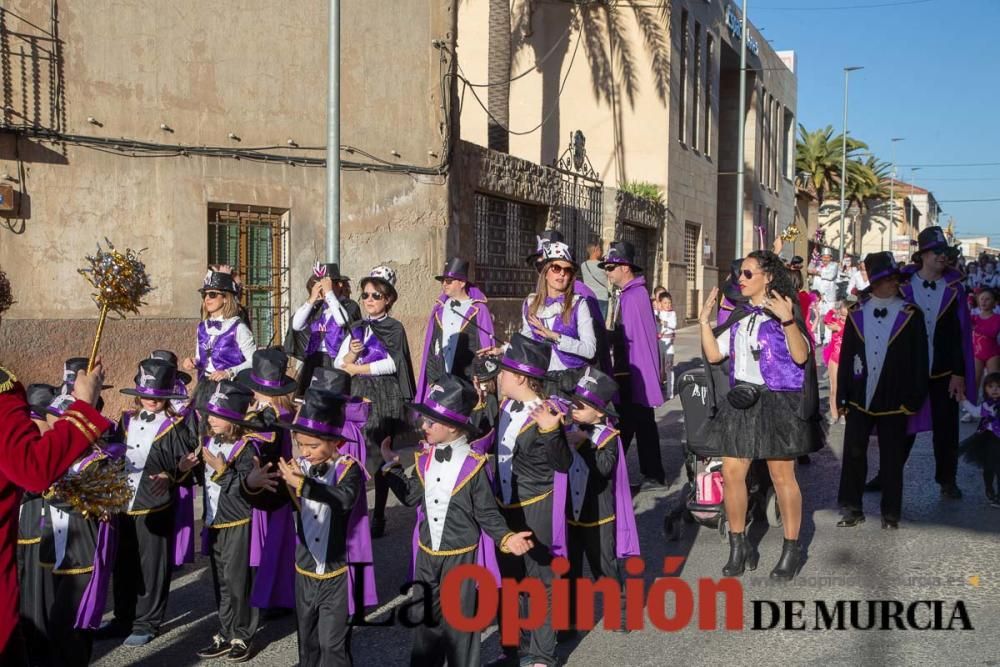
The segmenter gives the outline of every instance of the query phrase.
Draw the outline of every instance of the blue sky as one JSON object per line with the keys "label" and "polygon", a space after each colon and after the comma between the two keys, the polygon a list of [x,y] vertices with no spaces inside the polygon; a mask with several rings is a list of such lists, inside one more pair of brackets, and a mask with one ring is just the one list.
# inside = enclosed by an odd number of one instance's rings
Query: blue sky
{"label": "blue sky", "polygon": [[[948,217],[954,217],[958,236],[991,235],[994,247],[1000,243],[1000,107],[1000,0],[748,0],[748,16],[776,50],[795,50],[798,57],[798,120],[811,130],[831,124],[839,133],[843,119],[843,66],[861,65],[866,69],[850,74],[849,103],[849,133],[868,143],[874,153],[889,162],[892,136],[906,138],[895,145],[899,179],[911,181],[911,165],[927,165],[912,174],[912,182],[933,192]],[[996,163],[992,166],[942,167],[944,163]],[[961,203],[948,200],[991,198],[995,202]]]}

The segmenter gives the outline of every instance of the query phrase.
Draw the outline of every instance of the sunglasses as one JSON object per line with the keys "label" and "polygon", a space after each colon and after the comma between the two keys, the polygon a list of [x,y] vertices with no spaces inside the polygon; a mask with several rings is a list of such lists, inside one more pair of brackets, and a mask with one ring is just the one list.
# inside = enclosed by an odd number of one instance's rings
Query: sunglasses
{"label": "sunglasses", "polygon": [[452,278],[443,278],[441,282],[445,285],[450,285],[455,282],[456,282],[456,279]]}
{"label": "sunglasses", "polygon": [[758,275],[756,274],[761,273],[763,272],[755,272],[751,270],[742,270],[741,273],[744,278],[748,280],[752,279],[754,275]]}
{"label": "sunglasses", "polygon": [[221,292],[212,291],[208,291],[203,294],[203,299],[213,299],[218,298],[222,296]]}
{"label": "sunglasses", "polygon": [[362,292],[361,297],[363,300],[372,299],[376,301],[382,301],[385,297],[384,295],[378,292],[369,292],[365,291],[367,292]]}
{"label": "sunglasses", "polygon": [[552,264],[549,268],[550,272],[556,275],[560,275],[564,274],[571,275],[574,273],[574,268],[571,266],[567,266]]}
{"label": "sunglasses", "polygon": [[932,249],[932,252],[936,255],[942,255],[947,253],[948,252],[948,248],[942,247],[937,247]]}

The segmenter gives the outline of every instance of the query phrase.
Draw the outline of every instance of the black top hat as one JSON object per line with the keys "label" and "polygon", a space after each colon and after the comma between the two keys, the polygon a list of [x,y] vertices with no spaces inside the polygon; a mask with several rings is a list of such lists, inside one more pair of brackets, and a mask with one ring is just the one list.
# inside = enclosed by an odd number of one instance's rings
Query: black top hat
{"label": "black top hat", "polygon": [[318,366],[313,370],[313,374],[308,389],[313,389],[327,392],[346,397],[349,393],[350,379],[350,375],[343,370]]}
{"label": "black top hat", "polygon": [[[74,357],[66,360],[64,364],[64,369],[63,382],[60,388],[60,393],[64,394],[68,394],[72,393],[74,387],[77,374],[82,371],[86,371],[89,363],[89,359],[85,357]],[[106,389],[111,388],[111,385],[102,385],[102,389]]]}
{"label": "black top hat", "polygon": [[349,281],[348,277],[341,274],[338,263],[323,263],[317,262],[313,268],[313,275],[317,278],[330,278],[333,282],[344,281]]}
{"label": "black top hat", "polygon": [[288,357],[283,350],[275,348],[256,350],[252,356],[252,367],[239,372],[235,378],[236,382],[252,390],[268,396],[276,396],[286,394],[296,389],[296,381],[287,375]]}
{"label": "black top hat", "polygon": [[943,230],[940,226],[930,226],[919,232],[917,241],[918,249],[917,254],[930,250],[941,248],[947,249],[948,243]]}
{"label": "black top hat", "polygon": [[29,385],[26,390],[26,399],[30,409],[32,419],[44,419],[49,407],[56,396],[58,392],[57,388],[51,385],[38,383]]}
{"label": "black top hat", "polygon": [[544,379],[549,365],[552,352],[552,346],[546,343],[538,342],[519,333],[515,333],[510,340],[510,344],[503,354],[500,363],[501,367],[516,373],[539,379]]}
{"label": "black top hat", "polygon": [[176,381],[176,367],[168,362],[161,359],[150,358],[139,362],[138,372],[134,379],[135,388],[124,388],[120,390],[121,393],[145,398],[163,400],[188,398],[184,395],[176,393],[175,389]]}
{"label": "black top hat", "polygon": [[70,394],[65,394],[61,393],[56,395],[45,409],[46,412],[56,417],[62,417],[69,408],[77,399]]}
{"label": "black top hat", "polygon": [[464,429],[470,428],[469,418],[478,401],[478,396],[474,388],[466,381],[452,375],[445,374],[434,384],[429,386],[424,400],[420,403],[408,403],[407,406],[416,412],[434,421],[459,428]]}
{"label": "black top hat", "polygon": [[483,381],[491,380],[497,377],[500,371],[500,357],[495,355],[483,355],[474,357],[472,364],[472,375],[476,380]]}
{"label": "black top hat", "polygon": [[149,359],[158,359],[166,361],[174,366],[176,370],[176,377],[182,381],[186,385],[192,381],[192,377],[187,373],[179,370],[178,357],[174,352],[167,350],[154,350],[150,355]]}
{"label": "black top hat", "polygon": [[227,292],[235,295],[239,292],[234,278],[231,274],[215,271],[209,271],[204,278],[202,286],[198,292],[214,291]]}
{"label": "black top hat", "polygon": [[466,282],[469,282],[469,270],[470,266],[469,261],[463,259],[459,257],[452,257],[447,262],[440,276],[435,276],[435,280],[441,281],[446,278],[454,279]]}
{"label": "black top hat", "polygon": [[599,267],[603,269],[617,265],[628,265],[635,271],[642,271],[642,267],[635,263],[635,249],[632,243],[625,241],[614,241],[609,248],[603,260],[599,263]]}
{"label": "black top hat", "polygon": [[278,422],[278,426],[324,439],[344,439],[345,411],[345,398],[331,392],[313,388],[308,388],[304,394],[303,403],[294,418],[291,422]]}
{"label": "black top hat", "polygon": [[619,390],[618,383],[610,376],[600,370],[593,367],[588,367],[585,373],[578,382],[574,390],[574,398],[586,404],[611,417],[618,417],[614,406],[613,401]]}
{"label": "black top hat", "polygon": [[869,283],[873,284],[880,280],[900,273],[900,268],[892,253],[888,251],[870,253],[864,258],[864,263],[868,276]]}
{"label": "black top hat", "polygon": [[217,385],[214,392],[209,396],[204,405],[204,411],[209,414],[243,426],[253,427],[246,419],[247,413],[253,401],[253,393],[245,387],[230,380],[222,380]]}

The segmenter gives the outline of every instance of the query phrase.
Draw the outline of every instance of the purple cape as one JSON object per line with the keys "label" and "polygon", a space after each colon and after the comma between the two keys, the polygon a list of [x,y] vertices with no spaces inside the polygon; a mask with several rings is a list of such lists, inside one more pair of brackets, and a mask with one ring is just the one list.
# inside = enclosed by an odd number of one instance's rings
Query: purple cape
{"label": "purple cape", "polygon": [[[363,565],[364,607],[372,606],[378,603],[367,504],[364,482],[357,500],[349,516],[347,530],[346,542],[348,570],[346,574],[348,578],[348,613],[353,614],[363,611],[355,609],[356,568],[352,565]],[[345,457],[338,459],[336,476],[338,480],[346,469]],[[366,480],[368,476],[363,463],[354,459]]]}
{"label": "purple cape", "polygon": [[[638,405],[655,408],[660,406],[664,402],[660,382],[660,367],[656,325],[654,321],[650,298],[645,286],[645,279],[641,276],[634,279],[624,286],[619,297],[620,325],[623,329],[624,337],[628,352],[629,381],[631,386],[631,400]],[[615,362],[622,368],[620,359]]]}
{"label": "purple cape", "polygon": [[618,449],[618,459],[615,472],[614,487],[616,511],[616,553],[618,558],[625,558],[640,555],[639,541],[633,504],[630,488],[626,457],[622,445],[620,435],[614,435]]}
{"label": "purple cape", "polygon": [[609,375],[613,374],[609,341],[605,318],[601,312],[600,305],[593,290],[579,279],[574,282],[574,293],[578,294],[584,298],[594,324],[594,330],[597,343],[597,351],[595,357],[595,362],[598,368]]}
{"label": "purple cape", "polygon": [[[494,326],[491,313],[488,307],[486,297],[478,287],[470,284],[468,292],[473,302],[472,315],[479,342],[479,349],[489,348],[495,345]],[[435,319],[440,320],[441,314],[449,298],[442,294],[438,298],[432,310],[427,326],[422,350],[421,365],[414,401],[418,403],[423,400],[426,389],[426,368],[435,327]]]}

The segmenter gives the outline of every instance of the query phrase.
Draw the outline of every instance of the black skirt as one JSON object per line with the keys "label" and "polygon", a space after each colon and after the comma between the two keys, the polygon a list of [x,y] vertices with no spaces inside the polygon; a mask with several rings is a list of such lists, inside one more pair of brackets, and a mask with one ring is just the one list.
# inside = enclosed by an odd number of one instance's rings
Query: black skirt
{"label": "black skirt", "polygon": [[765,387],[760,387],[760,399],[750,408],[743,410],[735,408],[724,398],[719,401],[717,415],[705,424],[704,451],[694,452],[702,456],[719,456],[752,459],[789,459],[814,452],[821,448],[823,440],[821,421],[817,419],[803,420],[797,416],[802,392],[773,392]]}
{"label": "black skirt", "polygon": [[1000,439],[990,431],[983,430],[977,432],[963,441],[960,446],[959,451],[965,461],[986,470],[1000,471]]}
{"label": "black skirt", "polygon": [[407,429],[405,404],[396,377],[392,375],[375,376],[369,375],[355,375],[351,382],[351,395],[368,399],[371,403],[371,409],[364,430],[369,452],[369,460],[373,458],[372,454],[378,454],[381,441],[388,436],[394,436]]}

